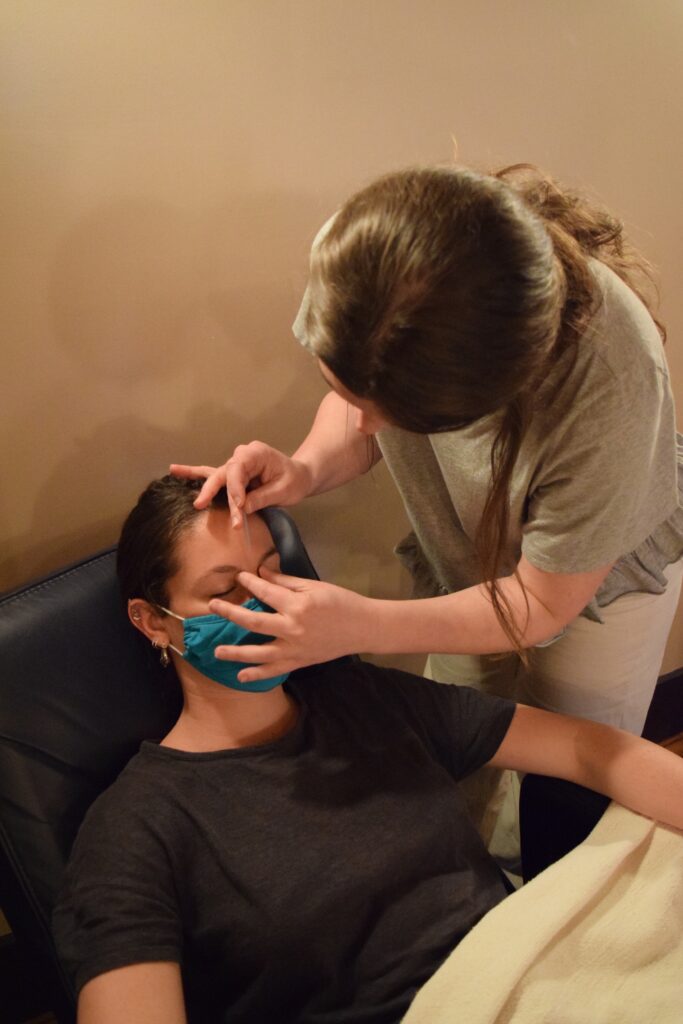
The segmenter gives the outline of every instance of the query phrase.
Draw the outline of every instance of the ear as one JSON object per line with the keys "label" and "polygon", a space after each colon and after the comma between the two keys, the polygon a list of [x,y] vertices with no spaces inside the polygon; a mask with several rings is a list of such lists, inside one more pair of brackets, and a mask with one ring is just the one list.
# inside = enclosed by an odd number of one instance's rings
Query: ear
{"label": "ear", "polygon": [[128,600],[128,616],[133,626],[152,642],[156,642],[157,646],[164,647],[168,646],[170,639],[166,625],[167,617],[147,601],[140,598]]}

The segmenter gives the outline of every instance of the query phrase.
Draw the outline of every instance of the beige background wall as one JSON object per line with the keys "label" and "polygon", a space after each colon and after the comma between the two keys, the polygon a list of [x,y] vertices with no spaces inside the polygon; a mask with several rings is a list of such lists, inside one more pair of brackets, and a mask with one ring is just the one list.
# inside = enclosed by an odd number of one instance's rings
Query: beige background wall
{"label": "beige background wall", "polygon": [[[669,357],[679,401],[683,395],[683,294],[678,281],[683,254],[680,198],[683,158],[683,6],[676,0],[483,0],[470,4],[452,0],[5,0],[0,15],[2,95],[2,419],[0,588],[9,587],[115,540],[122,515],[144,484],[172,461],[223,461],[235,443],[258,437],[290,450],[303,434],[323,389],[316,370],[288,333],[305,279],[308,246],[318,225],[350,191],[388,168],[449,159],[455,135],[462,160],[482,166],[531,159],[569,183],[586,186],[628,221],[633,235],[661,270],[663,313],[670,327]],[[405,582],[390,552],[403,527],[401,508],[382,469],[343,492],[309,502],[298,516],[323,575],[377,596],[404,593]],[[683,629],[679,617],[664,668],[683,665]]]}

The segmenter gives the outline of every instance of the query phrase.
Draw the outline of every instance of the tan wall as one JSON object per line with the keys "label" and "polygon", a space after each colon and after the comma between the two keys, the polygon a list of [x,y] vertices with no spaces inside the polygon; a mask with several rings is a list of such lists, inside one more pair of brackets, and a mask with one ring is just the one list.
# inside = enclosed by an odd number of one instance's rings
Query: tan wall
{"label": "tan wall", "polygon": [[[323,389],[314,366],[288,332],[305,278],[307,248],[318,224],[349,191],[391,167],[448,159],[456,135],[462,160],[482,165],[531,159],[570,183],[588,186],[628,221],[638,242],[660,267],[672,371],[680,397],[683,393],[680,182],[683,152],[683,6],[671,0],[517,0],[468,4],[452,0],[68,0],[5,0],[0,13],[3,88],[2,423],[0,587],[8,587],[114,540],[122,515],[143,485],[173,460],[221,461],[234,443],[258,437],[290,450],[304,432]],[[399,594],[405,586],[390,549],[402,528],[402,512],[383,470],[346,491],[307,504],[299,516],[324,575],[372,594]],[[683,630],[678,620],[665,668],[683,665]]]}

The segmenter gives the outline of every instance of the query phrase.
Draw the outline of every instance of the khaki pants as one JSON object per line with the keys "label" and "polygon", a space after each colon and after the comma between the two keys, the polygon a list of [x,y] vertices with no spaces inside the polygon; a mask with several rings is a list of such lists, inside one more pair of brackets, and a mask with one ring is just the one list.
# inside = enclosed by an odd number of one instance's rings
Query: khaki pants
{"label": "khaki pants", "polygon": [[[528,671],[513,654],[500,659],[483,656],[431,654],[424,673],[437,681],[473,686],[483,691],[546,709],[579,716],[641,734],[661,666],[667,640],[677,605],[683,577],[683,560],[666,567],[667,589],[662,595],[635,593],[622,596],[600,611],[605,623],[598,623],[579,617],[569,624],[563,637],[549,646],[531,649]],[[461,783],[472,817],[487,842],[506,791],[514,787],[509,778],[500,787],[501,773],[483,769]]]}
{"label": "khaki pants", "polygon": [[[519,850],[517,812],[519,787],[516,773],[484,766],[459,782],[459,787],[466,804],[469,815],[485,843],[494,855],[500,854],[514,862]],[[425,676],[440,682],[471,686],[494,695],[517,700],[523,666],[515,655],[499,660],[479,656],[443,655],[429,655],[424,671]],[[512,834],[512,838],[504,840],[501,847],[492,848],[493,834],[504,804],[506,808],[504,829]]]}

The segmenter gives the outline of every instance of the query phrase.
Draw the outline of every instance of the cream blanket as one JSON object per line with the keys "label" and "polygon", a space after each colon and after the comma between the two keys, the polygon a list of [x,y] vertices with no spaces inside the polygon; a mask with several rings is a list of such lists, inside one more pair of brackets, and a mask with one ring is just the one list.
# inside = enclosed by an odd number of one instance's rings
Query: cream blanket
{"label": "cream blanket", "polygon": [[683,1024],[683,833],[654,823],[613,803],[585,842],[487,914],[418,993],[404,1019],[404,1024]]}

